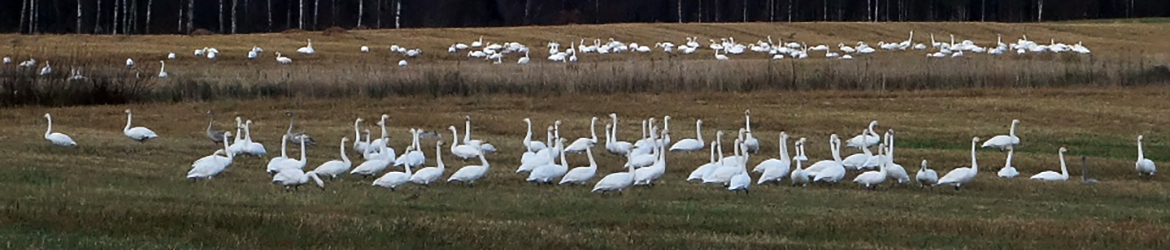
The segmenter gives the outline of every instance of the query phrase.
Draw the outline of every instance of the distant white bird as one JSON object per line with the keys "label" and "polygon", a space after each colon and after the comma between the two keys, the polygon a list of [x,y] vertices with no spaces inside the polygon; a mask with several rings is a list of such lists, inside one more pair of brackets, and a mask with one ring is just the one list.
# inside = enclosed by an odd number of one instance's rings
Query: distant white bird
{"label": "distant white bird", "polygon": [[13,62],[13,61],[11,57],[3,57],[2,61],[4,65],[5,64],[9,64]]}
{"label": "distant white bird", "polygon": [[287,57],[285,57],[279,52],[275,52],[276,56],[276,61],[281,64],[288,64],[292,63],[292,59]]}
{"label": "distant white bird", "polygon": [[290,187],[297,188],[302,185],[308,184],[311,179],[319,188],[324,189],[324,183],[316,173],[312,172],[305,173],[302,169],[297,169],[285,169],[274,175],[272,182],[287,189]]}
{"label": "distant white bird", "polygon": [[[225,149],[218,150],[211,155],[199,159],[192,163],[191,168],[187,174],[186,178],[195,180],[200,179],[210,179],[223,171],[227,167],[231,165],[235,155],[227,151],[229,144],[227,138],[231,136],[231,133],[226,133],[222,135],[225,142],[224,145]],[[221,153],[227,156],[219,156]]]}
{"label": "distant white bird", "polygon": [[756,169],[760,169],[762,173],[757,184],[764,184],[770,182],[774,182],[778,184],[789,174],[789,168],[792,162],[788,153],[787,144],[789,136],[787,133],[782,131],[779,136],[778,143],[779,147],[778,148],[780,157],[777,159],[770,159],[763,161],[757,165]]}
{"label": "distant white bird", "polygon": [[305,47],[298,48],[296,52],[309,55],[311,55],[315,54],[315,50],[312,46],[311,39],[307,39],[307,46]]}
{"label": "distant white bird", "polygon": [[143,142],[150,139],[154,139],[158,137],[156,133],[145,127],[140,126],[131,128],[132,114],[131,109],[127,109],[123,112],[127,114],[127,123],[123,131],[127,137],[136,141]]}
{"label": "distant white bird", "polygon": [[159,61],[161,65],[160,70],[157,76],[159,77],[157,78],[166,78],[170,75],[165,71],[165,61],[159,60],[161,61]]}
{"label": "distant white bird", "polygon": [[916,174],[916,180],[923,186],[932,186],[938,182],[938,175],[936,171],[929,168],[927,160],[923,159],[921,163],[919,171]]}
{"label": "distant white bird", "polygon": [[1059,173],[1052,171],[1045,171],[1032,176],[1031,179],[1035,180],[1048,181],[1066,181],[1069,177],[1066,164],[1064,157],[1064,153],[1068,151],[1065,147],[1061,147],[1058,153],[1060,162],[1061,172]]}
{"label": "distant white bird", "polygon": [[1006,159],[1005,165],[997,172],[997,176],[1004,178],[1012,178],[1017,177],[1019,173],[1017,169],[1012,166],[1012,162],[1014,151],[1013,147],[1009,146],[1008,149],[1009,150]]}
{"label": "distant white bird", "polygon": [[627,164],[627,172],[618,172],[607,175],[597,182],[591,192],[598,193],[613,192],[615,191],[620,192],[632,186],[635,181],[635,167]]}
{"label": "distant white bird", "polygon": [[368,53],[370,50],[368,46],[361,46],[360,49],[361,52],[364,53]]}
{"label": "distant white bird", "polygon": [[852,138],[848,140],[846,146],[856,148],[866,147],[870,147],[879,143],[881,138],[879,136],[874,130],[874,127],[879,123],[875,120],[871,121],[867,128],[863,133]]}
{"label": "distant white bird", "polygon": [[998,135],[991,138],[984,142],[981,147],[985,148],[990,147],[997,148],[1003,150],[1009,147],[1019,146],[1020,140],[1015,133],[1017,125],[1020,123],[1020,120],[1013,120],[1008,135]]}
{"label": "distant white bird", "polygon": [[934,186],[945,185],[954,186],[957,191],[960,188],[975,179],[978,173],[978,166],[976,156],[976,146],[980,140],[980,138],[976,137],[972,139],[971,154],[971,167],[962,167],[954,169],[949,172],[941,178],[938,181]]}
{"label": "distant white bird", "polygon": [[49,113],[45,113],[44,116],[47,120],[48,124],[44,137],[47,140],[53,145],[70,147],[77,146],[76,142],[71,139],[68,135],[61,133],[56,133],[52,132],[52,122],[51,117]]}
{"label": "distant white bird", "polygon": [[341,160],[331,160],[320,165],[311,172],[321,175],[325,175],[335,179],[338,175],[342,175],[352,167],[352,163],[347,156],[345,149],[346,143],[350,139],[347,137],[342,137],[340,144],[340,153]]}
{"label": "distant white bird", "polygon": [[411,166],[405,166],[405,172],[389,172],[385,174],[381,177],[372,182],[372,186],[387,188],[394,190],[399,187],[408,183],[411,176],[413,175],[411,170]]}
{"label": "distant white bird", "polygon": [[446,168],[441,156],[442,147],[442,141],[437,141],[436,144],[435,160],[437,163],[437,167],[429,167],[423,168],[414,173],[414,175],[410,177],[410,182],[421,185],[428,185],[440,179]]}
{"label": "distant white bird", "polygon": [[481,165],[471,165],[463,167],[450,176],[447,180],[447,182],[462,182],[469,185],[474,185],[474,183],[484,177],[490,169],[490,165],[481,151],[477,153],[479,160],[480,158]]}
{"label": "distant white bird", "polygon": [[[1154,162],[1144,157],[1144,152],[1142,146],[1143,135],[1139,135],[1137,138],[1138,152],[1138,159],[1135,164],[1139,176],[1152,177],[1157,172],[1156,167]],[[46,117],[48,116],[46,113]]]}
{"label": "distant white bird", "polygon": [[42,67],[40,71],[40,75],[45,76],[51,74],[52,70],[52,68],[48,60],[47,62],[46,60],[45,64],[46,65]]}
{"label": "distant white bird", "polygon": [[125,63],[126,67],[131,68],[135,65],[135,61],[130,58],[127,58]]}
{"label": "distant white bird", "polygon": [[681,140],[675,143],[668,149],[672,152],[692,152],[701,150],[705,147],[702,135],[702,120],[696,120],[696,138],[689,138]]}
{"label": "distant white bird", "polygon": [[408,62],[405,60],[399,60],[397,64],[398,66],[404,68],[408,66]]}

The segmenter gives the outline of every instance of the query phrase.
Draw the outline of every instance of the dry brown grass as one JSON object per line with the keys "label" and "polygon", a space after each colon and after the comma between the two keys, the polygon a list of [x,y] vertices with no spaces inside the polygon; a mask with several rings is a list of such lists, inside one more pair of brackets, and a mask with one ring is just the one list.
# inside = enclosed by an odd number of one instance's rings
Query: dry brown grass
{"label": "dry brown grass", "polygon": [[[85,246],[192,246],[242,248],[379,246],[441,248],[619,248],[910,248],[999,247],[1036,249],[1101,248],[1165,248],[1170,227],[1165,225],[1168,183],[1163,175],[1147,181],[1133,175],[1133,136],[1147,135],[1147,156],[1160,163],[1169,162],[1165,110],[1170,108],[1164,98],[1170,91],[1166,87],[916,91],[826,91],[730,93],[703,92],[658,94],[568,95],[533,97],[504,95],[459,97],[370,99],[288,99],[55,108],[17,107],[1,112],[0,155],[11,167],[0,169],[0,188],[10,195],[0,196],[0,222],[10,227],[0,239],[14,244],[62,248]],[[704,118],[707,138],[717,129],[732,131],[743,125],[742,110],[753,109],[753,127],[762,143],[762,154],[752,157],[752,164],[776,154],[775,138],[779,130],[810,139],[809,154],[813,161],[828,157],[825,139],[830,133],[852,134],[872,118],[899,131],[898,162],[915,171],[918,159],[928,159],[942,171],[967,164],[967,140],[1004,133],[1011,118],[1023,119],[1019,132],[1024,141],[1014,165],[1026,175],[1056,168],[1055,149],[1067,145],[1072,166],[1079,166],[1079,155],[1087,155],[1093,176],[1103,182],[1096,186],[997,179],[992,172],[1002,164],[1004,153],[980,150],[981,178],[962,191],[894,187],[872,193],[846,184],[804,188],[753,186],[751,196],[734,196],[719,188],[682,183],[682,178],[706,158],[706,153],[670,154],[668,173],[658,187],[634,189],[619,197],[598,197],[584,188],[531,186],[514,173],[526,116],[543,125],[560,118],[566,138],[585,136],[589,117],[620,113],[622,139],[636,138],[638,119],[671,114],[675,140],[691,137],[693,119]],[[285,125],[283,110],[301,113],[301,127],[322,143],[309,151],[310,166],[335,158],[338,138],[351,135],[353,118],[391,114],[392,144],[400,149],[408,140],[405,130],[413,126],[436,131],[461,122],[462,115],[473,115],[476,136],[495,143],[504,153],[489,156],[494,168],[486,181],[473,188],[442,184],[427,188],[410,188],[396,192],[368,187],[368,182],[349,177],[327,183],[328,190],[277,191],[260,170],[266,159],[243,159],[215,180],[193,183],[182,178],[190,161],[215,149],[202,135],[207,108],[220,113],[216,128],[224,128],[227,118],[240,115],[258,122],[253,133],[274,154]],[[135,123],[152,128],[164,137],[141,145],[122,137],[123,108],[135,109]],[[53,112],[56,131],[68,133],[83,146],[76,149],[53,148],[41,139],[44,112]],[[619,158],[600,153],[601,174],[619,171]],[[569,156],[572,166],[584,165],[585,157]],[[463,163],[448,157],[449,169],[463,167]]]}

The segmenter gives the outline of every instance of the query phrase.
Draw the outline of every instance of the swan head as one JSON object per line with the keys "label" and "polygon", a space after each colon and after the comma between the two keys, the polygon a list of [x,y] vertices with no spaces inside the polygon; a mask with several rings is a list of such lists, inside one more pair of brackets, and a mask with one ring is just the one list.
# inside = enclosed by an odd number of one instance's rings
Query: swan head
{"label": "swan head", "polygon": [[238,122],[236,123],[241,123],[243,122],[241,117],[237,116],[236,118],[235,116],[235,120]]}
{"label": "swan head", "polygon": [[717,138],[722,138],[723,134],[724,136],[724,131],[720,130],[718,130],[716,134]]}
{"label": "swan head", "polygon": [[126,109],[125,108],[124,113],[129,114],[131,113],[131,110],[130,109]]}
{"label": "swan head", "polygon": [[591,122],[595,122],[599,121],[599,118],[597,117],[592,117],[591,120]]}
{"label": "swan head", "polygon": [[972,140],[973,143],[976,143],[980,141],[980,138],[978,137],[974,137]]}
{"label": "swan head", "polygon": [[387,114],[382,114],[380,118],[380,119],[385,120],[391,117]]}
{"label": "swan head", "polygon": [[286,112],[286,116],[288,117],[292,117],[294,116],[293,112],[289,111],[290,112]]}
{"label": "swan head", "polygon": [[750,115],[750,109],[745,109],[744,113],[745,115],[746,116]]}
{"label": "swan head", "polygon": [[1018,125],[1020,122],[1020,120],[1016,119],[1015,118],[1012,122],[1013,125]]}
{"label": "swan head", "polygon": [[839,136],[836,134],[831,134],[830,139],[831,141],[835,141],[839,140]]}
{"label": "swan head", "polygon": [[246,120],[245,123],[248,127],[249,126],[253,123],[252,120]]}
{"label": "swan head", "polygon": [[469,121],[471,120],[470,116],[466,115],[465,116],[465,121]]}
{"label": "swan head", "polygon": [[361,122],[366,121],[362,118],[357,118],[356,120],[357,122]]}
{"label": "swan head", "polygon": [[529,118],[525,118],[521,120],[525,122],[527,123],[531,123],[531,119]]}
{"label": "swan head", "polygon": [[449,130],[456,131],[457,131],[456,127],[454,126],[449,126]]}
{"label": "swan head", "polygon": [[557,119],[554,123],[555,127],[559,127],[562,123],[562,121],[558,120]]}
{"label": "swan head", "polygon": [[[1138,137],[1137,135],[1137,140],[1140,141],[1142,141],[1144,137],[1143,135],[1139,135]],[[46,112],[45,116],[47,117],[49,116]]]}
{"label": "swan head", "polygon": [[441,147],[443,144],[443,142],[441,141],[436,141],[436,145],[437,147]]}
{"label": "swan head", "polygon": [[611,124],[607,123],[605,126],[605,127],[607,131],[611,129],[614,126]]}
{"label": "swan head", "polygon": [[923,159],[920,165],[921,167],[920,172],[923,169],[928,169],[928,161],[925,159]]}
{"label": "swan head", "polygon": [[671,116],[667,115],[668,116],[664,116],[663,120],[665,121],[669,121],[671,118]]}
{"label": "swan head", "polygon": [[369,129],[364,129],[364,134],[368,136],[371,132]]}
{"label": "swan head", "polygon": [[780,133],[780,137],[783,138],[788,138],[789,136],[789,134],[784,131],[781,131]]}
{"label": "swan head", "polygon": [[1063,147],[1062,146],[1059,150],[1060,153],[1065,153],[1067,152],[1067,148]]}
{"label": "swan head", "polygon": [[347,137],[343,137],[341,140],[341,141],[343,144],[348,141],[349,141],[349,138]]}
{"label": "swan head", "polygon": [[609,114],[610,117],[616,119],[617,115],[616,113],[613,113]]}
{"label": "swan head", "polygon": [[652,117],[648,119],[648,123],[650,124],[654,124],[657,120],[658,119]]}
{"label": "swan head", "polygon": [[698,120],[696,120],[696,125],[702,125],[703,123],[704,122],[700,119]]}

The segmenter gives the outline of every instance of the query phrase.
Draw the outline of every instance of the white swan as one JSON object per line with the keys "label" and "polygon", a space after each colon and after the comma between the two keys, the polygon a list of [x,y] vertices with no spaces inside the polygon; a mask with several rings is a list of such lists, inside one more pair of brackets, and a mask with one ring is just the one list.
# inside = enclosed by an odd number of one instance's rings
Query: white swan
{"label": "white swan", "polygon": [[615,191],[620,192],[632,186],[635,181],[635,168],[632,166],[627,164],[627,172],[622,172],[612,173],[607,175],[597,182],[591,192],[598,193],[612,192]]}
{"label": "white swan", "polygon": [[49,62],[50,61],[46,61],[45,66],[42,67],[40,71],[40,75],[45,76],[46,76],[52,73],[52,68]]}
{"label": "white swan", "polygon": [[938,182],[938,175],[936,171],[929,168],[927,160],[923,159],[921,163],[919,171],[916,174],[916,180],[923,186],[932,186]]}
{"label": "white swan", "polygon": [[292,59],[288,57],[283,56],[280,52],[275,52],[276,57],[275,58],[276,61],[281,64],[288,64],[292,63]]}
{"label": "white swan", "polygon": [[696,138],[689,138],[681,140],[675,143],[671,146],[669,150],[673,152],[692,152],[701,150],[705,147],[702,135],[702,120],[696,120]]}
{"label": "white swan", "polygon": [[285,169],[274,176],[272,182],[285,188],[286,190],[291,187],[294,188],[299,188],[299,186],[306,184],[311,180],[320,188],[324,189],[324,183],[316,173],[310,172],[306,173],[301,169]]}
{"label": "white swan", "polygon": [[420,141],[421,129],[410,129],[412,136],[412,146],[413,150],[408,150],[401,156],[395,161],[394,166],[398,166],[409,165],[412,167],[417,167],[421,166],[425,164],[426,158],[425,154],[422,150]]}
{"label": "white swan", "polygon": [[1020,143],[1020,139],[1016,135],[1015,133],[1017,125],[1021,122],[1018,120],[1013,120],[1011,124],[1010,130],[1008,135],[998,135],[991,138],[982,144],[983,148],[991,147],[996,148],[1003,150],[1010,146],[1012,147],[1016,146]]}
{"label": "white swan", "polygon": [[531,140],[533,136],[532,123],[530,118],[524,118],[523,121],[527,124],[527,129],[526,136],[522,142],[526,149],[530,152],[537,152],[548,147],[543,142]]}
{"label": "white swan", "polygon": [[287,141],[282,138],[281,143],[281,156],[271,158],[266,167],[266,173],[273,174],[279,172],[280,168],[285,160],[289,160],[287,153]]}
{"label": "white swan", "polygon": [[1058,154],[1060,158],[1060,162],[1061,172],[1059,173],[1052,171],[1045,171],[1032,176],[1031,175],[1031,179],[1035,180],[1048,181],[1066,181],[1069,177],[1065,160],[1064,154],[1068,150],[1064,147],[1060,147]]}
{"label": "white swan", "polygon": [[874,131],[874,127],[879,123],[875,120],[871,121],[867,128],[863,133],[852,138],[848,140],[846,146],[849,147],[859,148],[864,147],[870,147],[879,143],[880,141],[879,135]]}
{"label": "white swan", "polygon": [[559,154],[560,158],[560,165],[550,161],[549,163],[540,165],[533,168],[526,179],[526,181],[541,184],[551,184],[555,179],[560,178],[566,174],[568,170],[568,164],[565,158],[564,147],[565,139],[561,138],[556,141],[555,146],[561,153]]}
{"label": "white swan", "polygon": [[405,166],[405,172],[389,172],[385,174],[381,177],[372,182],[371,186],[386,188],[393,190],[409,182],[410,177],[413,175],[411,170],[411,166]]}
{"label": "white swan", "polygon": [[589,180],[593,178],[596,174],[598,166],[593,156],[591,148],[586,148],[586,154],[589,160],[589,166],[577,167],[570,170],[566,173],[558,184],[562,185],[565,184],[586,185]]}
{"label": "white swan", "polygon": [[298,48],[296,52],[309,55],[311,55],[315,54],[315,50],[312,46],[311,39],[307,39],[307,46],[305,47]]}
{"label": "white swan", "polygon": [[471,133],[472,135],[471,126],[471,120],[470,116],[465,116],[465,134],[463,140],[465,144],[475,147],[479,149],[485,153],[495,153],[496,151],[495,147],[486,141],[480,140],[471,139]]}
{"label": "white swan", "polygon": [[[653,185],[655,181],[663,176],[666,170],[666,151],[665,144],[659,143],[657,146],[657,158],[651,166],[635,170],[635,185]],[[669,138],[669,131],[663,130],[663,137],[664,140]]]}
{"label": "white swan", "polygon": [[[377,174],[384,170],[392,163],[393,159],[389,155],[384,153],[380,154],[376,154],[372,153],[374,144],[371,143],[364,154],[371,155],[367,160],[351,170],[349,174],[360,175],[364,178]],[[389,150],[384,143],[381,145],[376,145],[384,152],[388,152]]]}
{"label": "white swan", "polygon": [[841,142],[839,138],[835,133],[830,136],[830,142],[833,159],[833,161],[827,162],[823,161],[810,166],[810,169],[817,168],[819,163],[822,167],[814,174],[809,174],[813,178],[812,182],[822,182],[835,183],[843,179],[845,175],[845,169],[840,156],[840,147]]}
{"label": "white swan", "polygon": [[470,145],[460,145],[459,143],[456,126],[449,126],[449,130],[453,133],[452,144],[450,150],[452,154],[461,159],[466,160],[474,158],[481,154],[481,150],[477,148]]}
{"label": "white swan", "polygon": [[147,140],[154,139],[158,137],[156,133],[145,127],[131,127],[132,114],[130,109],[123,110],[127,115],[127,123],[123,131],[125,136],[136,141],[143,142]]}
{"label": "white swan", "polygon": [[463,167],[450,176],[447,180],[448,183],[456,181],[465,183],[472,186],[476,181],[485,177],[490,169],[490,165],[482,152],[476,154],[480,160],[481,165],[471,165]]}
{"label": "white swan", "polygon": [[[235,155],[227,151],[230,143],[226,143],[227,138],[231,136],[231,133],[225,133],[223,136],[224,142],[224,149],[218,150],[213,154],[197,160],[191,165],[191,168],[188,172],[186,178],[195,180],[198,179],[209,179],[217,175],[233,163],[232,162]],[[220,153],[227,155],[225,156],[219,156]]]}
{"label": "white swan", "polygon": [[389,115],[385,114],[382,114],[378,123],[375,124],[381,128],[381,136],[373,141],[369,143],[369,147],[373,147],[371,151],[382,153],[381,146],[386,146],[386,148],[393,150],[389,144],[389,135],[386,128],[387,122]]}
{"label": "white swan", "polygon": [[303,170],[307,163],[307,158],[306,160],[307,153],[305,147],[305,143],[301,141],[300,146],[301,151],[300,152],[301,156],[299,159],[295,159],[289,158],[285,160],[281,161],[277,167],[277,172],[284,171],[290,169],[294,169]]}
{"label": "white swan", "polygon": [[[719,165],[711,174],[704,177],[703,182],[705,184],[716,184],[727,185],[732,177],[738,174],[741,170],[746,171],[746,169],[741,169],[739,166],[742,159],[741,153],[743,152],[742,147],[742,140],[736,139],[733,145],[733,150],[734,156],[720,158]],[[722,153],[721,142],[716,146],[720,147],[719,152]]]}
{"label": "white swan", "polygon": [[764,184],[770,182],[774,182],[778,184],[789,174],[789,169],[792,162],[788,153],[787,145],[789,137],[787,133],[782,131],[779,136],[778,145],[780,155],[780,159],[770,159],[763,161],[756,166],[756,169],[761,170],[762,174],[759,179],[757,184]]}
{"label": "white swan", "polygon": [[[809,176],[804,171],[801,167],[802,165],[802,161],[798,159],[793,159],[796,165],[794,170],[791,172],[790,177],[793,186],[807,186],[810,182]],[[798,152],[802,152],[803,145],[806,140],[802,138],[796,142],[797,150]]]}
{"label": "white swan", "polygon": [[717,162],[718,158],[716,158],[716,149],[718,148],[713,145],[717,142],[713,141],[711,142],[712,146],[710,148],[710,157],[709,162],[705,164],[700,166],[693,171],[691,173],[687,178],[686,181],[690,182],[693,181],[701,181],[707,175],[714,171],[714,169],[718,166]]}
{"label": "white swan", "polygon": [[592,117],[590,123],[590,129],[591,137],[587,138],[579,138],[565,148],[564,151],[567,153],[572,153],[577,154],[584,153],[586,148],[592,148],[598,141],[598,139],[595,131],[596,123],[600,119],[596,117]]}
{"label": "white swan", "polygon": [[[888,161],[882,163],[877,171],[869,171],[862,173],[854,178],[852,182],[856,183],[861,186],[865,188],[872,189],[876,189],[878,185],[879,185],[887,179],[886,165],[888,165]],[[884,155],[886,150],[885,145],[879,144],[878,150],[880,154]]]}
{"label": "white swan", "polygon": [[245,154],[256,156],[262,156],[266,155],[266,150],[263,144],[253,141],[251,136],[250,129],[252,122],[250,119],[245,122],[244,129],[245,137],[242,143],[241,152]]}
{"label": "white swan", "polygon": [[532,153],[526,157],[522,157],[521,164],[515,172],[518,173],[530,172],[537,167],[553,163],[555,157],[553,152],[559,152],[564,144],[558,145],[555,142],[553,148],[546,148],[534,153]]}
{"label": "white swan", "polygon": [[161,65],[160,70],[157,76],[159,78],[166,78],[170,75],[165,71],[165,61],[161,61],[161,60],[159,61]]}
{"label": "white swan", "polygon": [[442,145],[442,141],[436,141],[436,151],[435,160],[438,166],[434,167],[426,167],[421,169],[414,173],[414,175],[410,177],[410,182],[421,185],[428,185],[438,180],[442,177],[442,175],[445,171],[445,165],[441,158]]}
{"label": "white swan", "polygon": [[759,149],[759,141],[753,136],[751,128],[750,115],[750,110],[745,110],[744,114],[745,116],[745,130],[743,135],[741,135],[745,137],[743,144],[747,148],[746,152],[753,154],[757,153]]}
{"label": "white swan", "polygon": [[[1135,164],[1139,176],[1152,177],[1157,172],[1156,167],[1154,162],[1144,157],[1144,152],[1142,146],[1143,135],[1139,135],[1137,138],[1138,152],[1138,159]],[[46,113],[46,117],[48,116]]]}
{"label": "white swan", "polygon": [[345,148],[346,146],[346,142],[350,139],[347,137],[342,137],[339,148],[339,153],[342,160],[331,160],[320,165],[311,172],[321,175],[325,175],[335,179],[340,175],[343,174],[352,167],[352,163],[347,156]]}
{"label": "white swan", "polygon": [[[651,165],[657,160],[659,152],[658,153],[657,147],[651,144],[655,144],[656,136],[651,132],[651,137],[647,139],[648,143],[641,148],[648,148],[650,152],[643,154],[638,154],[632,153],[627,155],[627,164],[639,168],[646,167]],[[653,131],[655,129],[650,129]]]}
{"label": "white swan", "polygon": [[76,142],[71,139],[68,135],[61,133],[56,133],[52,132],[52,122],[51,117],[49,113],[45,113],[44,116],[46,118],[48,125],[44,137],[47,140],[53,145],[70,147],[77,146]]}
{"label": "white swan", "polygon": [[[851,155],[843,159],[842,163],[844,167],[848,170],[859,170],[864,169],[864,165],[872,158],[876,157],[872,153],[867,147],[860,147],[863,152]],[[869,131],[867,130],[862,132],[863,136]],[[880,162],[879,160],[874,162]]]}
{"label": "white swan", "polygon": [[611,113],[610,116],[612,120],[613,124],[612,130],[609,133],[609,141],[607,144],[607,150],[611,153],[616,155],[623,156],[629,154],[633,147],[633,144],[625,141],[620,141],[618,138],[618,134],[617,129],[619,125],[618,120],[616,113]]}
{"label": "white swan", "polygon": [[957,191],[960,188],[976,178],[978,171],[978,166],[976,156],[976,146],[981,139],[977,137],[972,138],[971,153],[971,167],[961,167],[952,170],[939,179],[935,186],[946,185],[954,186]]}
{"label": "white swan", "polygon": [[1017,169],[1012,166],[1012,162],[1014,151],[1014,147],[1008,146],[1008,152],[1005,164],[997,173],[997,176],[1004,178],[1012,178],[1017,177],[1019,173]]}
{"label": "white swan", "polygon": [[898,182],[898,184],[909,184],[911,180],[907,172],[903,166],[894,162],[895,150],[894,142],[895,138],[893,129],[889,129],[884,136],[887,144],[887,152],[885,156],[880,158],[884,159],[886,166],[885,166],[888,177]]}
{"label": "white swan", "polygon": [[364,152],[369,145],[369,143],[361,140],[361,135],[359,129],[360,123],[365,120],[361,118],[357,118],[354,123],[355,140],[352,146],[353,150],[360,152]]}

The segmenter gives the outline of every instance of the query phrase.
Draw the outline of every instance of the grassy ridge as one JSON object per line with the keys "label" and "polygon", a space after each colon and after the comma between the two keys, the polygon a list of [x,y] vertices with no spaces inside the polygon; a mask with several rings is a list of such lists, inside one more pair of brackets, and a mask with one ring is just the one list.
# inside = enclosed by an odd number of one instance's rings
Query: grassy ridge
{"label": "grassy ridge", "polygon": [[[1160,87],[910,91],[811,91],[793,92],[566,95],[548,97],[492,96],[374,99],[296,99],[53,108],[31,107],[8,108],[0,118],[11,122],[0,125],[0,154],[8,163],[0,171],[0,224],[4,225],[0,240],[13,245],[49,248],[116,248],[127,245],[153,248],[365,248],[565,248],[1016,248],[1039,249],[1098,248],[1164,248],[1169,242],[1168,184],[1162,175],[1146,181],[1133,174],[1134,136],[1145,133],[1147,155],[1160,163],[1170,161],[1165,117],[1167,88]],[[829,156],[825,139],[831,132],[851,136],[871,118],[897,130],[899,141],[897,161],[913,173],[920,159],[927,159],[941,172],[968,164],[969,137],[1004,134],[1012,117],[1024,120],[1018,132],[1024,141],[1014,164],[1025,175],[1058,168],[1055,148],[1067,146],[1074,180],[1079,178],[1080,155],[1087,155],[1092,177],[1103,181],[1096,186],[997,179],[992,172],[1002,165],[1004,154],[991,150],[979,151],[980,178],[966,190],[921,190],[916,187],[885,187],[875,193],[846,184],[801,188],[753,185],[751,195],[733,195],[720,188],[684,183],[682,178],[707,158],[706,153],[669,154],[668,171],[660,185],[611,196],[593,195],[584,187],[535,187],[513,173],[524,128],[521,118],[530,117],[540,126],[561,118],[565,138],[585,136],[590,116],[621,113],[621,139],[638,137],[637,124],[642,117],[671,115],[674,140],[693,137],[693,118],[705,119],[705,138],[711,139],[715,129],[731,131],[743,125],[742,110],[753,109],[753,128],[762,145],[761,155],[752,155],[751,166],[776,154],[775,138],[779,130],[810,139],[808,153],[814,162]],[[202,137],[206,108],[221,114],[215,128],[224,128],[228,117],[239,115],[257,121],[253,133],[274,155],[286,124],[282,111],[296,111],[304,118],[298,125],[321,142],[308,151],[311,168],[337,156],[337,139],[352,135],[352,118],[391,114],[392,146],[407,145],[406,129],[413,127],[436,130],[461,123],[461,115],[472,114],[475,137],[491,141],[505,153],[488,156],[493,165],[489,179],[474,187],[441,184],[430,187],[410,187],[397,192],[369,187],[369,181],[349,176],[328,182],[327,189],[304,188],[295,192],[280,191],[260,169],[268,159],[243,158],[218,178],[202,183],[182,179],[191,161],[216,149]],[[122,138],[123,108],[135,109],[135,123],[158,131],[163,138],[142,144]],[[54,113],[55,130],[70,134],[82,147],[71,149],[50,147],[41,138],[44,111]],[[620,159],[601,152],[598,156],[601,174],[619,171]],[[444,154],[449,174],[466,164]],[[570,154],[571,166],[584,166],[585,157]]]}

